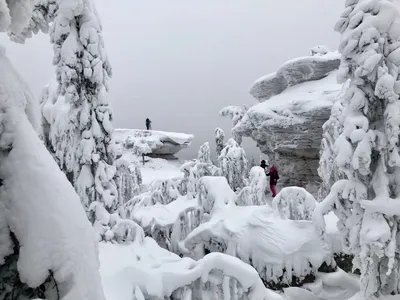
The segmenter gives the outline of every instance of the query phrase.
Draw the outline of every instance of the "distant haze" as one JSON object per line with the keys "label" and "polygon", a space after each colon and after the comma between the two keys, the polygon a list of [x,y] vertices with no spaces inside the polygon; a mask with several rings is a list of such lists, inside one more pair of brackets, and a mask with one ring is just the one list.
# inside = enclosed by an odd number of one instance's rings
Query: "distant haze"
{"label": "distant haze", "polygon": [[[180,154],[184,158],[190,158],[196,155],[198,147],[207,140],[214,146],[214,129],[219,126],[229,133],[231,125],[230,120],[220,118],[218,113],[221,108],[228,105],[255,104],[256,100],[249,95],[248,91],[253,81],[262,76],[274,71],[287,60],[309,54],[311,47],[323,44],[335,50],[340,36],[332,30],[344,6],[344,1],[332,0],[200,0],[196,1],[178,0],[96,0],[98,12],[102,20],[105,43],[113,69],[113,77],[110,83],[110,97],[114,110],[114,127],[119,128],[144,128],[146,116],[152,120],[154,129],[190,133],[196,135],[192,146]],[[35,36],[24,45],[10,43],[4,33],[0,38],[0,42],[6,45],[8,56],[30,85],[35,95],[39,96],[42,88],[53,75],[54,69],[51,64],[53,52],[47,35]],[[252,142],[246,142],[245,146],[249,156],[260,156]]]}

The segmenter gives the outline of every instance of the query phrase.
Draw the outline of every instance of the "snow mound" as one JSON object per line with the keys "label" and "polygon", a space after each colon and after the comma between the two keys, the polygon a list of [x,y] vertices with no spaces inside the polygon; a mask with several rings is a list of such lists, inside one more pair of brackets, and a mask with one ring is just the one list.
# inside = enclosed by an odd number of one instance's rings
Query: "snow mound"
{"label": "snow mound", "polygon": [[324,262],[330,262],[332,257],[330,246],[321,241],[312,221],[298,221],[282,219],[269,205],[257,206],[235,206],[235,200],[236,196],[227,183],[226,179],[219,177],[204,177],[199,181],[201,193],[198,199],[204,208],[205,213],[209,213],[209,220],[193,230],[180,245],[183,251],[193,251],[200,244],[204,244],[208,250],[222,252],[239,258],[243,261],[253,266],[266,281],[275,282],[292,283],[292,276],[301,277],[314,272]]}
{"label": "snow mound", "polygon": [[107,300],[132,300],[132,292],[138,287],[143,293],[145,299],[163,299],[172,295],[177,299],[240,299],[269,300],[282,300],[282,297],[266,289],[256,271],[252,267],[233,257],[219,253],[210,254],[197,262],[187,257],[183,258],[159,247],[153,239],[147,237],[130,245],[119,245],[107,243],[100,243],[100,249],[101,275]]}
{"label": "snow mound", "polygon": [[[0,169],[1,191],[0,202],[2,219],[0,231],[2,235],[2,247],[6,246],[3,239],[5,229],[12,231],[19,243],[18,273],[21,281],[34,288],[40,286],[49,276],[51,271],[58,286],[59,298],[66,300],[100,300],[104,299],[99,272],[98,249],[94,231],[86,216],[78,196],[70,183],[42,142],[34,129],[38,123],[37,114],[39,110],[28,88],[15,71],[6,57],[4,51],[0,51],[0,119],[1,123],[0,130]],[[0,255],[6,254],[3,248]]]}
{"label": "snow mound", "polygon": [[277,72],[266,75],[256,80],[250,90],[251,95],[260,101],[265,101],[291,87],[298,84],[309,81],[319,80],[325,77],[332,71],[338,69],[340,62],[340,54],[337,52],[327,52],[327,50],[322,47],[314,47],[311,52],[315,55],[297,58],[286,62],[279,68]]}
{"label": "snow mound", "polygon": [[183,149],[189,146],[194,137],[193,135],[183,133],[179,133],[159,131],[148,130],[130,129],[115,129],[113,133],[113,140],[116,144],[121,146],[124,151],[128,151],[126,144],[127,139],[131,138],[135,139],[140,139],[147,143],[151,150],[151,154],[150,155],[163,157],[164,156],[172,156],[176,154]]}

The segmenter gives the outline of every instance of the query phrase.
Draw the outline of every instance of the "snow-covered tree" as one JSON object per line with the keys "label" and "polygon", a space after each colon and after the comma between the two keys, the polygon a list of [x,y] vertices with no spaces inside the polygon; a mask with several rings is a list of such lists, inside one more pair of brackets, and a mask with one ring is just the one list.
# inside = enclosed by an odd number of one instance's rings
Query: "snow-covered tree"
{"label": "snow-covered tree", "polygon": [[238,195],[237,199],[236,204],[241,206],[256,205],[263,205],[267,204],[267,196],[265,192],[268,186],[268,180],[266,175],[263,169],[258,166],[254,166],[250,171],[250,184],[242,189]]}
{"label": "snow-covered tree", "polygon": [[[39,109],[26,84],[17,74],[6,57],[4,48],[0,45],[0,112],[0,275],[0,299],[32,299],[39,298],[51,300],[60,299],[105,299],[100,280],[97,244],[93,229],[87,219],[79,198],[72,186],[38,137]],[[22,29],[29,16],[30,1],[18,1],[10,2],[0,1],[0,31],[8,30],[18,34],[17,28]]]}
{"label": "snow-covered tree", "polygon": [[221,152],[224,147],[224,140],[225,136],[224,132],[221,128],[217,128],[216,127],[215,132],[216,150],[217,156],[218,158]]}
{"label": "snow-covered tree", "polygon": [[53,62],[56,67],[56,77],[57,83],[52,83],[46,87],[42,102],[43,121],[46,135],[45,140],[59,165],[75,188],[81,199],[90,221],[100,223],[94,226],[102,231],[98,233],[102,238],[109,222],[107,214],[115,211],[118,205],[118,198],[116,185],[113,179],[116,171],[114,163],[115,154],[111,146],[112,120],[112,113],[107,96],[108,84],[108,78],[111,74],[111,70],[104,48],[104,44],[101,33],[101,26],[92,0],[68,1],[57,0],[57,9],[50,30],[50,39],[54,46],[54,57]]}
{"label": "snow-covered tree", "polygon": [[225,117],[229,117],[232,121],[233,126],[232,127],[232,135],[233,137],[239,145],[242,143],[242,136],[235,131],[234,128],[244,116],[248,109],[245,105],[241,106],[228,106],[223,108],[220,112],[220,116]]}
{"label": "snow-covered tree", "polygon": [[330,194],[317,207],[314,220],[322,222],[321,229],[324,230],[322,215],[332,209],[340,219],[338,224],[347,251],[355,255],[354,266],[361,270],[361,298],[366,299],[376,299],[382,295],[399,294],[400,263],[399,256],[399,203],[400,165],[399,144],[400,124],[399,77],[400,55],[400,16],[398,7],[394,2],[386,0],[367,1],[347,0],[345,10],[335,28],[342,36],[339,50],[342,55],[339,77],[340,82],[350,81],[343,103],[343,108],[339,119],[343,130],[337,139],[335,145],[336,164],[345,175],[345,179],[336,182],[331,188]]}
{"label": "snow-covered tree", "polygon": [[218,159],[220,167],[222,171],[223,176],[225,176],[229,184],[234,191],[239,190],[245,186],[245,181],[244,181],[247,176],[247,160],[246,155],[244,150],[235,140],[231,138],[227,142]]}
{"label": "snow-covered tree", "polygon": [[123,205],[125,203],[133,197],[139,194],[142,181],[142,177],[140,167],[138,162],[131,163],[122,157],[116,160],[116,168],[115,181],[117,186],[118,192],[118,206],[120,209]]}
{"label": "snow-covered tree", "polygon": [[206,142],[199,148],[198,155],[198,161],[202,163],[208,164],[212,164],[211,157],[211,155],[210,146],[208,142]]}
{"label": "snow-covered tree", "polygon": [[179,185],[179,189],[182,195],[186,194],[188,198],[194,198],[197,194],[197,183],[200,178],[206,176],[221,176],[221,169],[217,167],[213,164],[211,160],[210,147],[208,142],[207,142],[201,146],[198,152],[198,158],[195,160],[189,161],[185,163],[181,166],[181,170],[184,174],[184,177],[181,181]]}

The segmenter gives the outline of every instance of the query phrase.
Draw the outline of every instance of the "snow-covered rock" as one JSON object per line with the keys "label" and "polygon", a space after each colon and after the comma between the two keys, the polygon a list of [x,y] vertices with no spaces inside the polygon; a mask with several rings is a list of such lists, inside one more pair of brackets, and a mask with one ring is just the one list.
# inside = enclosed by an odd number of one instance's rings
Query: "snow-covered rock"
{"label": "snow-covered rock", "polygon": [[115,129],[113,135],[113,139],[116,144],[124,151],[129,151],[130,148],[129,143],[129,139],[139,139],[145,142],[151,148],[151,153],[146,154],[149,156],[167,158],[173,158],[176,153],[189,146],[194,137],[193,135],[183,133],[179,133],[159,131],[148,130],[130,129]]}
{"label": "snow-covered rock", "polygon": [[254,82],[250,90],[250,94],[261,102],[281,93],[288,88],[304,82],[318,80],[322,79],[328,75],[333,69],[338,69],[340,62],[340,55],[336,52],[330,52],[322,46],[315,47],[311,50],[312,56],[301,57],[289,61],[283,64],[276,73],[269,74],[260,78]]}
{"label": "snow-covered rock", "polygon": [[[239,135],[251,137],[255,141],[262,152],[270,157],[270,162],[277,167],[281,177],[280,184],[287,186],[293,185],[304,187],[319,180],[318,174],[319,154],[322,136],[322,126],[329,118],[332,106],[341,90],[341,86],[336,81],[338,62],[337,53],[329,53],[325,55],[297,59],[286,63],[277,73],[283,73],[288,83],[285,90],[282,86],[278,87],[273,84],[276,73],[258,80],[254,85],[250,93],[259,100],[267,100],[248,109],[241,120],[234,126],[233,131]],[[295,66],[302,70],[307,70],[308,73],[300,73],[295,68],[291,69],[289,66]],[[299,74],[303,75],[299,79]]]}

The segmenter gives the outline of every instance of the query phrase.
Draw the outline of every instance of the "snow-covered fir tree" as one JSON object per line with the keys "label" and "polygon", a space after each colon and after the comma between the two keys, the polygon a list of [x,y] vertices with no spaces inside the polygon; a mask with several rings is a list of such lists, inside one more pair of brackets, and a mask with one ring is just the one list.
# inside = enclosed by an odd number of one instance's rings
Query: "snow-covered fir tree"
{"label": "snow-covered fir tree", "polygon": [[224,147],[224,140],[225,136],[224,131],[220,128],[216,128],[215,130],[215,134],[216,150],[217,156],[218,158],[221,152]]}
{"label": "snow-covered fir tree", "polygon": [[53,62],[56,67],[56,83],[52,81],[46,89],[42,101],[42,109],[46,143],[59,165],[75,188],[81,198],[84,207],[91,222],[96,224],[95,229],[100,230],[98,238],[103,238],[105,233],[109,228],[109,218],[106,214],[115,212],[118,205],[118,195],[114,178],[116,170],[114,163],[115,154],[111,145],[111,136],[113,129],[111,124],[112,114],[107,95],[108,85],[108,79],[111,74],[111,69],[104,48],[104,44],[101,33],[101,25],[93,4],[91,0],[82,0],[78,1],[56,1],[57,7],[50,30],[50,39],[53,44],[54,52]]}
{"label": "snow-covered fir tree", "polygon": [[223,176],[227,179],[229,184],[234,191],[239,190],[245,186],[245,179],[247,176],[247,167],[248,163],[244,149],[232,138],[227,142],[218,159],[220,168],[221,168]]}
{"label": "snow-covered fir tree", "polygon": [[[51,300],[62,299],[104,299],[99,272],[97,245],[93,229],[87,219],[77,194],[41,141],[38,136],[39,122],[39,108],[25,82],[20,78],[5,55],[5,49],[0,45],[0,112],[0,276],[0,299],[11,300],[33,299],[38,298]],[[29,20],[32,9],[32,1],[18,1],[10,2],[0,1],[0,30],[19,34]]]}
{"label": "snow-covered fir tree", "polygon": [[354,266],[361,270],[361,298],[366,299],[378,299],[381,295],[400,294],[399,227],[399,211],[400,158],[399,151],[400,117],[399,85],[400,48],[400,16],[398,8],[392,1],[384,0],[369,1],[347,0],[345,10],[335,28],[342,36],[339,50],[342,55],[339,77],[340,82],[350,81],[343,103],[343,108],[339,119],[344,129],[337,139],[335,145],[336,164],[345,175],[345,179],[336,182],[331,188],[331,192],[317,208],[315,215],[315,220],[320,220],[319,213],[326,213],[332,208],[340,219],[338,224],[347,251],[355,255]]}

